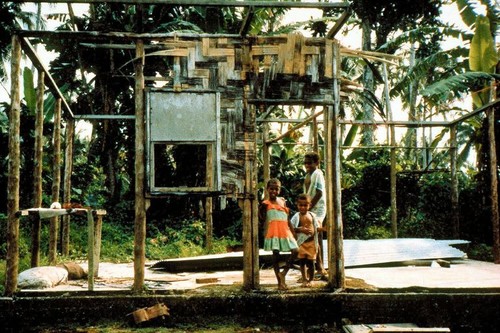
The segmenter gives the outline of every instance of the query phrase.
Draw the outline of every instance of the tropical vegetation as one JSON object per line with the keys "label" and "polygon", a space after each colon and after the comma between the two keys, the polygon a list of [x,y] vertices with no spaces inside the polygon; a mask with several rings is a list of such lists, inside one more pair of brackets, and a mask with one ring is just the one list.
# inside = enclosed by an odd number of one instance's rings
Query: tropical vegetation
{"label": "tropical vegetation", "polygon": [[[363,50],[394,56],[398,59],[385,74],[383,62],[363,57],[345,57],[342,62],[342,75],[361,87],[342,108],[342,116],[349,119],[390,120],[390,103],[396,103],[406,120],[419,121],[457,118],[485,105],[492,100],[491,88],[498,84],[498,50],[495,43],[499,13],[494,1],[452,1],[460,10],[465,29],[443,24],[438,16],[446,1],[371,1],[351,0],[353,14],[342,33],[361,28]],[[73,200],[86,205],[105,207],[109,213],[103,236],[104,247],[103,260],[130,260],[133,252],[134,190],[134,170],[133,123],[124,121],[95,121],[90,137],[78,136],[75,141],[72,192]],[[399,138],[398,147],[414,147],[397,149],[399,237],[428,237],[441,239],[451,237],[449,150],[443,148],[450,140],[447,128],[434,131],[409,128]],[[342,200],[345,238],[391,237],[390,214],[390,156],[387,142],[375,134],[373,127],[352,125],[343,129]],[[56,52],[57,56],[50,64],[50,71],[77,114],[99,111],[105,114],[130,115],[134,114],[133,82],[127,77],[134,74],[131,65],[117,69],[123,75],[116,77],[111,69],[132,59],[131,50],[79,48],[76,42],[70,43],[52,38],[46,45],[48,51]],[[214,33],[237,33],[245,17],[245,11],[221,7],[211,8],[174,6],[155,4],[139,8],[131,4],[102,3],[91,5],[85,15],[50,14],[46,19],[59,20],[58,30],[149,32],[188,31]],[[480,113],[458,124],[460,212],[460,236],[478,246],[481,257],[492,260],[491,251],[483,251],[493,245],[488,169],[489,159],[486,116]],[[203,216],[193,216],[191,209],[173,210],[168,207],[197,207],[198,203],[185,198],[172,198],[154,202],[148,211],[147,256],[151,259],[205,253]],[[290,202],[299,193],[303,177],[302,158],[305,148],[298,144],[306,135],[299,131],[271,146],[271,174],[281,179]],[[287,9],[256,10],[248,33],[276,34],[300,27],[316,36],[325,36],[330,16],[336,17],[337,13],[325,11],[324,17],[284,27],[280,22]],[[34,136],[33,72],[27,67],[22,74],[25,81],[22,105],[22,179],[31,179]],[[241,212],[236,202],[228,201],[224,209],[214,211],[215,251],[241,241]],[[10,37],[19,24],[35,18],[18,3],[0,2],[0,55],[5,65],[9,60]],[[9,101],[0,103],[0,161],[3,171],[0,175],[0,202],[6,202],[8,119]],[[77,224],[72,230],[71,258],[84,256],[85,233]],[[43,193],[50,193],[50,172],[51,144],[45,142]],[[31,207],[32,185],[28,181],[21,184],[21,207]],[[47,93],[44,135],[50,137],[53,99]],[[149,70],[163,73],[173,65],[159,57]],[[462,42],[452,49],[442,49],[442,40],[454,37]],[[277,108],[273,111],[293,118],[303,111]],[[21,256],[28,254],[28,235],[24,235],[20,248]],[[50,195],[43,198],[44,205],[50,205]],[[486,10],[483,15],[476,10],[479,4]],[[3,67],[0,74],[5,79],[8,67]],[[4,244],[0,249],[0,257],[6,257]],[[137,24],[136,15],[142,15],[142,24]],[[5,229],[0,234],[5,240]],[[500,132],[497,124],[497,139]]]}

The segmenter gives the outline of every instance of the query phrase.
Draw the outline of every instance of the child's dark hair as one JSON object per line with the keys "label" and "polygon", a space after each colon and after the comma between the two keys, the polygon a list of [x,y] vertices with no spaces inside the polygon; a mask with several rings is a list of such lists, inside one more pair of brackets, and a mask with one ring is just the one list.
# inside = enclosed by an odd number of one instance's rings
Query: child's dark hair
{"label": "child's dark hair", "polygon": [[267,184],[267,188],[268,188],[272,185],[277,185],[275,186],[281,187],[281,183],[279,179],[275,178],[272,178],[268,180]]}
{"label": "child's dark hair", "polygon": [[315,163],[318,163],[320,161],[320,157],[318,153],[314,151],[310,151],[305,154],[304,157],[311,160]]}
{"label": "child's dark hair", "polygon": [[297,202],[301,200],[304,200],[310,202],[310,197],[306,193],[302,193],[298,195],[296,199]]}

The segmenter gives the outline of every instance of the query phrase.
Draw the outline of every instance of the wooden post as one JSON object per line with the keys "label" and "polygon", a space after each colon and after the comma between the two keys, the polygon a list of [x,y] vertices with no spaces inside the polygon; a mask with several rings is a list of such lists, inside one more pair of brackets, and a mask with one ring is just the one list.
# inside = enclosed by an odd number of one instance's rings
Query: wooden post
{"label": "wooden post", "polygon": [[87,211],[88,236],[88,251],[87,255],[88,259],[88,290],[93,292],[94,288],[95,263],[94,261],[95,255],[94,221],[92,208],[88,208]]}
{"label": "wooden post", "polygon": [[[35,136],[34,173],[33,208],[41,208],[42,204],[42,191],[43,149],[43,130],[44,110],[43,106],[44,100],[44,81],[45,73],[42,71],[38,71],[37,95],[35,121]],[[40,242],[41,220],[37,217],[30,216],[29,219],[32,224],[31,255],[31,267],[35,267],[39,266],[40,260]]]}
{"label": "wooden post", "polygon": [[450,126],[450,162],[451,184],[451,206],[452,228],[452,236],[455,240],[460,238],[459,233],[459,193],[458,184],[457,161],[457,125]]}
{"label": "wooden post", "polygon": [[101,214],[98,209],[96,215],[97,221],[95,222],[94,237],[94,276],[97,277],[99,276],[99,271],[100,255],[101,249],[102,227],[102,214]]}
{"label": "wooden post", "polygon": [[134,248],[134,278],[133,291],[138,292],[143,291],[145,273],[144,269],[145,263],[146,214],[146,207],[144,193],[145,171],[145,121],[144,98],[144,61],[145,53],[143,40],[138,39],[136,43],[136,61],[134,62],[135,72],[135,166],[135,215]]}
{"label": "wooden post", "polygon": [[498,199],[498,178],[497,174],[498,170],[496,150],[495,131],[495,107],[491,107],[487,112],[488,122],[488,137],[490,145],[489,149],[490,161],[490,186],[491,192],[490,196],[491,202],[491,218],[493,234],[493,259],[496,264],[500,264],[500,234],[499,219],[500,217]]}
{"label": "wooden post", "polygon": [[12,296],[17,287],[18,277],[19,255],[19,218],[16,214],[19,209],[20,165],[20,114],[21,108],[20,104],[21,98],[20,99],[21,48],[18,35],[12,36],[11,77],[11,108],[9,118],[9,141],[8,145],[9,151],[8,172],[7,215],[8,213],[7,226],[7,252],[6,259],[5,296]]}
{"label": "wooden post", "polygon": [[[213,197],[206,197],[205,204],[206,231],[206,249],[211,250],[212,249],[213,237]],[[210,189],[214,190],[214,176],[213,155],[214,157],[213,150],[215,149],[214,145],[209,145],[211,146],[207,146],[206,169],[206,186]]]}
{"label": "wooden post", "polygon": [[[391,166],[390,171],[390,186],[391,208],[391,221],[392,237],[397,239],[398,235],[397,210],[397,185],[396,162],[396,145],[395,128],[392,123],[390,126],[390,143],[391,147],[390,152],[390,162]],[[386,107],[389,120],[392,122],[393,120],[392,110],[390,101],[388,80],[387,65],[383,62],[383,70],[384,88]]]}
{"label": "wooden post", "polygon": [[[71,202],[71,178],[73,167],[73,147],[74,143],[75,123],[74,119],[67,119],[65,138],[66,136],[65,157],[64,171],[63,194],[63,203],[67,203],[67,204]],[[70,222],[71,218],[69,214],[62,217],[62,243],[61,250],[63,256],[69,256],[70,231]]]}
{"label": "wooden post", "polygon": [[[270,172],[270,144],[268,144],[269,132],[269,123],[265,122],[263,126],[262,145],[263,171],[263,175],[264,187],[266,186],[267,182],[271,177]],[[259,106],[260,110],[260,114],[264,114],[265,110],[265,106],[264,104],[260,104]],[[264,191],[264,195],[266,195],[267,191]]]}
{"label": "wooden post", "polygon": [[[319,152],[319,148],[318,129],[318,122],[316,117],[314,117],[312,123],[312,143],[313,151]],[[313,114],[315,113],[315,109],[313,109]]]}
{"label": "wooden post", "polygon": [[[61,159],[61,100],[62,99],[58,98],[55,105],[54,114],[54,121],[53,144],[54,148],[53,159],[53,169],[52,192],[52,202],[59,202],[59,197],[61,177],[61,171],[60,169]],[[48,259],[50,265],[55,265],[57,261],[57,246],[59,217],[57,216],[51,218],[50,222],[49,245],[49,254]]]}
{"label": "wooden post", "polygon": [[334,101],[333,112],[329,112],[331,127],[331,132],[332,138],[331,142],[332,160],[334,167],[332,171],[333,176],[332,180],[334,196],[333,201],[333,208],[334,214],[332,226],[329,229],[329,246],[332,241],[333,249],[332,254],[329,258],[329,280],[331,285],[336,288],[344,288],[345,284],[344,258],[343,247],[343,229],[342,218],[341,195],[341,143],[339,119],[340,115],[340,47],[337,42],[333,42],[333,55],[332,60],[333,66],[333,85]]}
{"label": "wooden post", "polygon": [[[258,242],[258,219],[256,199],[256,176],[255,163],[256,155],[255,120],[255,112],[254,108],[250,108],[245,97],[244,102],[245,117],[243,126],[244,130],[244,146],[245,162],[244,167],[245,183],[243,197],[243,290],[259,289],[259,252],[257,244]],[[245,87],[245,93],[248,93],[248,87]]]}

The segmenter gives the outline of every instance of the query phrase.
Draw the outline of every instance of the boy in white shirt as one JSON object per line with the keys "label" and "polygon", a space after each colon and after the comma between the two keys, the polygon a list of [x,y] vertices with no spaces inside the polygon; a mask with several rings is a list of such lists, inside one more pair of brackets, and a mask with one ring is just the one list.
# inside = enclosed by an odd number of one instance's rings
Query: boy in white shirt
{"label": "boy in white shirt", "polygon": [[316,214],[319,225],[318,231],[319,249],[316,264],[316,271],[321,277],[321,279],[327,279],[327,273],[323,266],[323,232],[324,228],[323,223],[326,216],[326,196],[325,181],[323,173],[319,166],[320,159],[318,152],[307,152],[304,157],[304,164],[306,172],[306,176],[304,182],[304,191],[311,199],[310,211]]}

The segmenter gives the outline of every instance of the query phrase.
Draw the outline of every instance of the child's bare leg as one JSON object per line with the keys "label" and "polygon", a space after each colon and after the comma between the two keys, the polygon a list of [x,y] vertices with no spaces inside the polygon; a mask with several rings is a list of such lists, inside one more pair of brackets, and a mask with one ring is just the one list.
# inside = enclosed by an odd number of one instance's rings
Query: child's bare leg
{"label": "child's bare leg", "polygon": [[312,260],[308,260],[307,263],[307,269],[309,273],[308,279],[309,285],[314,279],[314,271],[315,273],[314,266],[314,261]]}
{"label": "child's bare leg", "polygon": [[288,272],[293,266],[298,254],[298,252],[295,248],[294,250],[291,250],[291,254],[289,258],[285,267],[281,273],[284,278]]}
{"label": "child's bare leg", "polygon": [[281,284],[281,280],[279,264],[279,251],[273,251],[273,268],[278,284],[278,288]]}
{"label": "child's bare leg", "polygon": [[304,284],[307,280],[308,282],[307,273],[307,268],[302,258],[300,262],[300,267],[302,279],[301,280],[302,284]]}

